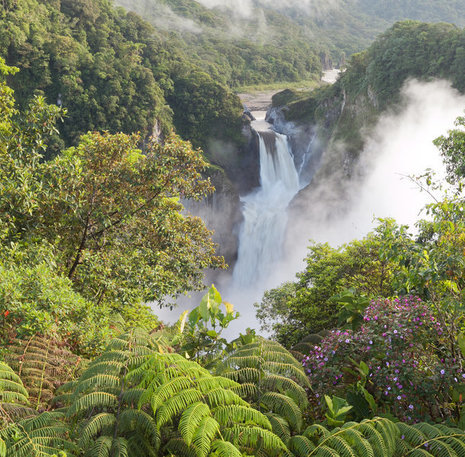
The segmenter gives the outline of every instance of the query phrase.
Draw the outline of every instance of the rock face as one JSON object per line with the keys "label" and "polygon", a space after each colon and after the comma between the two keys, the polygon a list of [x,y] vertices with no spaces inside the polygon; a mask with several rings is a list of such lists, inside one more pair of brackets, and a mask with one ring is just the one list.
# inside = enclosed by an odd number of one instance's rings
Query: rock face
{"label": "rock face", "polygon": [[[237,259],[238,245],[238,235],[242,217],[240,197],[249,193],[253,189],[259,186],[259,142],[258,135],[251,129],[250,124],[246,123],[243,129],[243,134],[245,141],[242,147],[238,148],[225,144],[213,144],[210,152],[216,160],[217,165],[211,167],[208,174],[216,190],[210,197],[200,202],[191,201],[183,202],[188,212],[202,218],[208,228],[213,231],[213,241],[218,244],[218,255],[224,256],[226,262],[232,269]],[[211,279],[215,280],[214,273]]]}
{"label": "rock face", "polygon": [[228,265],[234,264],[237,256],[238,245],[237,240],[237,228],[241,220],[240,202],[239,196],[231,182],[222,170],[216,170],[211,173],[210,178],[216,189],[215,193],[203,201],[197,202],[193,201],[183,202],[188,212],[201,218],[205,223],[209,230],[214,232],[212,237],[214,242],[218,244],[218,254],[224,256],[225,260]]}

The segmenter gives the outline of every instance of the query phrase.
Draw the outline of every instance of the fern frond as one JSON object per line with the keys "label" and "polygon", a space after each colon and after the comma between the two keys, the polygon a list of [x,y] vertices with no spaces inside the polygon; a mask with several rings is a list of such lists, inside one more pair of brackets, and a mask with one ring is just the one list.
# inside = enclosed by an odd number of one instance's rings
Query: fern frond
{"label": "fern frond", "polygon": [[217,388],[231,389],[233,388],[240,387],[238,383],[230,379],[220,376],[208,376],[200,378],[196,381],[196,386],[202,393],[206,394],[211,391]]}
{"label": "fern frond", "polygon": [[[325,455],[336,457],[393,457],[396,451],[408,450],[406,446],[402,446],[398,444],[399,431],[395,423],[383,418],[376,418],[369,420],[365,420],[360,423],[350,422],[346,423],[341,427],[330,431],[320,424],[315,424],[307,428],[303,436],[315,447],[306,454],[307,457]],[[292,437],[290,441],[291,448],[297,442],[296,437]],[[299,456],[304,447],[300,441],[299,442],[302,447],[298,449]],[[400,456],[404,456],[404,452],[396,455]]]}
{"label": "fern frond", "polygon": [[93,417],[89,421],[80,432],[79,446],[84,449],[88,448],[89,443],[105,429],[113,426],[116,422],[116,418],[113,414],[109,413],[100,413]]}
{"label": "fern frond", "polygon": [[240,383],[255,383],[259,381],[260,377],[260,370],[256,368],[248,366],[238,369],[227,371],[230,369],[221,371],[222,376],[226,377]]}
{"label": "fern frond", "polygon": [[284,419],[278,415],[271,413],[267,413],[266,416],[267,416],[272,427],[272,431],[287,445],[288,442],[291,437],[291,431],[290,433],[289,423]]}
{"label": "fern frond", "polygon": [[135,433],[128,438],[128,448],[130,456],[139,457],[139,456],[148,457],[159,457],[158,450],[158,446],[154,447],[150,442],[140,438],[143,438]]}
{"label": "fern frond", "polygon": [[129,405],[137,407],[144,392],[144,389],[139,389],[133,388],[124,392],[122,398],[122,402],[126,404],[127,405]]}
{"label": "fern frond", "polygon": [[164,448],[164,454],[162,455],[167,455],[181,457],[197,457],[196,453],[194,448],[189,446],[180,438],[172,438],[167,444]]}
{"label": "fern frond", "polygon": [[313,441],[317,441],[321,438],[325,439],[331,435],[331,432],[322,425],[320,424],[313,424],[306,429],[303,435]]}
{"label": "fern frond", "polygon": [[113,441],[111,451],[111,456],[114,457],[129,457],[128,450],[128,443],[126,439],[122,437],[116,437]]}
{"label": "fern frond", "polygon": [[159,435],[155,421],[150,415],[143,411],[131,409],[125,409],[119,416],[119,428],[122,433],[137,432],[138,437],[145,437],[152,448],[159,448]]}
{"label": "fern frond", "polygon": [[72,379],[80,369],[81,365],[81,359],[68,350],[63,342],[54,338],[35,335],[28,340],[15,340],[8,346],[7,361],[20,378],[29,394],[29,400],[31,405],[36,409],[45,408],[53,397],[56,389],[62,384]]}
{"label": "fern frond", "polygon": [[147,389],[147,394],[142,395],[139,401],[139,405],[145,404],[148,399],[147,396],[151,396],[150,401],[153,411],[156,412],[167,400],[176,395],[180,393],[193,387],[193,383],[189,379],[185,377],[177,377],[168,380],[163,384],[159,387],[152,393],[150,389]]}
{"label": "fern frond", "polygon": [[291,364],[287,363],[272,361],[266,361],[261,368],[272,373],[278,373],[282,375],[294,378],[302,385],[306,387],[310,388],[310,384],[308,378],[304,372],[301,365],[296,366],[295,364]]}
{"label": "fern frond", "polygon": [[121,380],[119,376],[104,373],[100,373],[90,377],[87,377],[79,382],[75,389],[75,394],[91,391],[97,389],[114,388],[120,388],[121,384]]}
{"label": "fern frond", "polygon": [[121,361],[115,360],[100,361],[100,357],[95,362],[89,365],[89,366],[80,378],[80,382],[82,382],[97,375],[104,374],[114,376],[119,376],[122,371],[125,367],[125,362]]}
{"label": "fern frond", "polygon": [[102,436],[97,438],[91,447],[86,451],[86,457],[110,457],[110,453],[113,441],[113,438],[109,436]]}
{"label": "fern frond", "polygon": [[221,405],[232,405],[234,404],[238,405],[249,406],[249,404],[232,391],[221,388],[217,388],[209,392],[205,397],[207,402],[211,408],[215,408]]}
{"label": "fern frond", "polygon": [[219,457],[241,457],[243,454],[231,443],[227,441],[218,440],[214,440],[211,444],[211,450]]}
{"label": "fern frond", "polygon": [[235,423],[239,423],[254,424],[268,430],[272,430],[272,427],[267,417],[260,412],[248,406],[232,405],[227,406],[220,406],[213,411],[213,415],[218,422],[223,426],[227,427],[232,425]]}
{"label": "fern frond", "polygon": [[246,355],[242,355],[241,353],[237,353],[227,359],[226,364],[229,368],[235,370],[242,369],[250,367],[258,367],[262,364],[264,360],[258,355],[254,354]]}
{"label": "fern frond", "polygon": [[231,388],[231,392],[232,391],[238,395],[243,398],[251,398],[251,399],[255,398],[258,394],[259,390],[257,385],[256,384],[248,383],[243,383],[245,384],[240,384],[236,387]]}
{"label": "fern frond", "polygon": [[291,379],[277,374],[271,374],[262,380],[262,384],[263,388],[267,390],[276,391],[291,396],[295,402],[299,405],[301,409],[305,409],[308,404],[307,394],[304,388]]}
{"label": "fern frond", "polygon": [[450,428],[444,425],[434,425],[423,423],[416,424],[411,426],[400,422],[397,426],[402,436],[402,437],[397,443],[396,455],[400,455],[401,450],[406,456],[425,455],[436,457],[462,456],[465,455],[465,431],[458,429]]}
{"label": "fern frond", "polygon": [[255,449],[262,447],[266,449],[271,449],[275,450],[280,449],[284,450],[287,449],[281,439],[271,432],[255,426],[247,427],[237,425],[233,427],[225,429],[222,433],[223,437],[235,445],[243,446],[248,448]]}
{"label": "fern frond", "polygon": [[315,445],[307,438],[304,436],[298,435],[300,436],[295,436],[289,439],[288,447],[291,452],[293,452],[296,457],[306,457],[315,449]]}
{"label": "fern frond", "polygon": [[209,407],[205,403],[197,402],[192,405],[183,412],[179,424],[179,431],[182,437],[188,446],[190,446],[195,433],[200,424],[205,417],[209,416],[211,412]]}
{"label": "fern frond", "polygon": [[91,409],[99,408],[112,408],[116,407],[118,403],[118,399],[117,395],[112,394],[105,392],[92,392],[81,397],[76,400],[71,406],[68,411],[68,415],[71,416],[83,413]]}
{"label": "fern frond", "polygon": [[29,403],[28,398],[28,393],[23,384],[21,378],[6,364],[0,361],[0,426],[2,421],[7,423],[13,421],[22,415],[26,415],[26,407]]}
{"label": "fern frond", "polygon": [[203,397],[202,393],[196,389],[186,389],[168,400],[156,411],[155,410],[157,426],[160,429],[164,425],[171,422],[175,417],[194,403],[201,401]]}
{"label": "fern frond", "polygon": [[198,457],[206,457],[210,451],[210,446],[213,439],[218,433],[220,428],[218,422],[211,417],[204,417],[201,422],[197,428],[193,437],[192,444],[196,449],[196,453]]}
{"label": "fern frond", "polygon": [[260,399],[262,404],[266,406],[268,410],[278,414],[287,420],[293,430],[299,432],[302,425],[302,413],[299,407],[289,396],[273,392],[264,393]]}
{"label": "fern frond", "polygon": [[9,455],[16,457],[42,457],[46,455],[58,454],[60,450],[75,450],[75,446],[67,439],[68,429],[62,421],[63,415],[55,412],[45,412],[38,416],[28,419],[23,420],[11,425],[2,431],[2,436],[5,440]]}
{"label": "fern frond", "polygon": [[356,456],[371,457],[375,457],[375,454],[373,448],[370,444],[368,440],[363,437],[362,433],[355,429],[351,428],[347,428],[344,433],[343,437],[356,452]]}
{"label": "fern frond", "polygon": [[325,442],[325,446],[329,447],[337,452],[339,456],[344,457],[357,457],[356,451],[349,444],[344,438],[344,436],[330,436]]}

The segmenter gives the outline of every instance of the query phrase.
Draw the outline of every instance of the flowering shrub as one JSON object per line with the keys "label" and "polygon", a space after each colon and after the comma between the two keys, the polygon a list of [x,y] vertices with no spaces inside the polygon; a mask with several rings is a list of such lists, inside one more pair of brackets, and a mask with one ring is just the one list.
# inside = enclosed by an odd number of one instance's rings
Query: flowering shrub
{"label": "flowering shrub", "polygon": [[366,308],[361,329],[355,332],[348,330],[335,330],[323,339],[303,361],[314,391],[317,397],[339,393],[358,380],[352,368],[357,364],[363,361],[369,368],[365,387],[374,398],[379,408],[384,412],[390,412],[403,420],[410,421],[443,416],[447,411],[451,387],[465,380],[465,375],[458,360],[449,355],[444,343],[444,330],[429,306],[413,296],[400,299],[374,301]]}

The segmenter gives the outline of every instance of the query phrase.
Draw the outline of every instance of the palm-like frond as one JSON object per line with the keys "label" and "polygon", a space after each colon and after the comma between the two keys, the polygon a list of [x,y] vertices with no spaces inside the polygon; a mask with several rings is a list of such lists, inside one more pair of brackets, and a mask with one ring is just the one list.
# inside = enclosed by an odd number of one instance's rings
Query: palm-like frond
{"label": "palm-like frond", "polygon": [[[184,457],[190,455],[205,457],[214,451],[222,455],[239,455],[243,452],[267,455],[276,455],[276,449],[285,449],[285,445],[280,438],[272,433],[270,421],[261,413],[253,408],[233,391],[240,386],[234,380],[218,376],[214,376],[194,362],[188,360],[177,354],[153,354],[140,367],[128,374],[127,379],[137,379],[141,382],[139,388],[145,388],[145,393],[140,396],[139,408],[150,406],[154,414],[156,425],[162,436],[169,436],[169,440],[164,447],[165,452]],[[166,431],[173,429],[178,432],[173,435]]]}
{"label": "palm-like frond", "polygon": [[6,457],[43,457],[58,453],[63,450],[73,452],[76,448],[67,438],[69,431],[63,420],[63,415],[56,412],[45,412],[37,416],[17,422],[0,431],[0,438],[5,441],[7,450]]}
{"label": "palm-like frond", "polygon": [[300,408],[294,401],[293,399],[286,395],[275,392],[265,392],[260,399],[261,404],[265,405],[268,411],[272,412],[279,415],[285,419],[293,430],[300,431],[302,424],[302,413]]}
{"label": "palm-like frond", "polygon": [[28,393],[23,384],[20,378],[7,364],[0,362],[0,424],[12,422],[17,418],[29,414],[33,414],[33,411],[26,406],[29,404]]}
{"label": "palm-like frond", "polygon": [[304,436],[295,436],[290,438],[288,446],[289,450],[297,457],[306,457],[315,449],[315,445],[307,438]]}
{"label": "palm-like frond", "polygon": [[69,405],[66,412],[68,418],[76,424],[76,437],[83,452],[90,457],[135,457],[156,455],[160,439],[155,421],[147,412],[136,408],[144,390],[134,389],[126,377],[131,367],[137,368],[136,359],[142,362],[158,347],[151,340],[149,335],[138,330],[133,331],[119,336],[110,342],[104,353],[89,365],[77,382],[64,385],[60,391],[62,400]]}
{"label": "palm-like frond", "polygon": [[[217,368],[218,373],[240,383],[241,387],[234,391],[241,394],[260,409],[279,415],[287,421],[289,427],[295,432],[299,432],[302,425],[302,416],[308,402],[306,389],[310,388],[308,379],[300,363],[293,357],[291,353],[278,343],[260,338],[255,342],[242,346],[230,354]],[[275,425],[280,429],[279,425],[275,420]]]}
{"label": "palm-like frond", "polygon": [[15,372],[19,375],[29,395],[30,404],[34,409],[45,408],[53,397],[57,388],[73,378],[80,369],[82,360],[68,350],[62,341],[49,337],[34,335],[28,340],[14,340],[8,347],[7,361]]}
{"label": "palm-like frond", "polygon": [[206,404],[201,402],[197,402],[192,405],[184,411],[181,417],[179,424],[179,431],[182,437],[188,446],[190,446],[192,442],[194,435],[202,420],[206,417],[210,416],[210,408]]}
{"label": "palm-like frond", "polygon": [[291,437],[291,434],[288,421],[278,415],[271,413],[266,413],[267,416],[272,427],[272,431],[287,445]]}
{"label": "palm-like frond", "polygon": [[465,456],[465,434],[463,430],[450,428],[444,425],[433,425],[425,423],[410,425],[403,423],[393,423],[387,419],[378,417],[370,420],[365,420],[359,423],[351,422],[346,423],[341,427],[330,431],[320,424],[315,424],[307,428],[303,435],[290,438],[288,445],[290,451],[297,457],[322,457],[326,456],[337,457],[458,457]]}
{"label": "palm-like frond", "polygon": [[413,425],[409,425],[402,423],[397,424],[401,437],[396,444],[396,448],[395,457],[405,456],[446,457],[460,457],[465,455],[465,432],[460,429],[450,428],[444,425],[432,425],[425,423],[421,423]]}

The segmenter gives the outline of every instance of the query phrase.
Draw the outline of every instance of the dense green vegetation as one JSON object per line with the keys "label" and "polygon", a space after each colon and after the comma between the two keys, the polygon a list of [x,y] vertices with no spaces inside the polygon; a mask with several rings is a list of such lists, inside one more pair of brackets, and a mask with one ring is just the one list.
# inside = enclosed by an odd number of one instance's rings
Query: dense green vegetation
{"label": "dense green vegetation", "polygon": [[[1,245],[0,266],[2,273],[0,301],[4,318],[4,338],[8,340],[8,335],[25,337],[54,330],[61,336],[73,341],[77,351],[92,352],[95,339],[109,332],[111,315],[120,314],[127,323],[136,321],[151,328],[157,320],[142,303],[153,301],[163,304],[170,297],[202,286],[203,268],[223,266],[223,259],[215,256],[215,245],[211,242],[210,233],[199,218],[182,214],[183,207],[179,199],[201,199],[213,191],[210,181],[201,176],[207,165],[200,153],[174,135],[168,136],[163,145],[153,140],[146,144],[144,154],[137,148],[141,138],[137,135],[90,133],[82,137],[78,146],[64,150],[52,160],[43,161],[43,153],[62,111],[55,106],[47,106],[41,97],[34,98],[26,111],[17,111],[14,105],[13,91],[2,81],[0,87],[1,106],[0,187],[0,241]],[[0,68],[3,78],[14,71],[0,60]]]}
{"label": "dense green vegetation", "polygon": [[[267,292],[257,312],[264,325],[273,333],[274,341],[261,338],[253,328],[229,342],[223,333],[239,315],[212,285],[195,309],[183,313],[176,324],[166,327],[145,303],[169,306],[179,294],[202,288],[203,270],[225,266],[202,220],[185,214],[182,201],[203,199],[213,192],[202,152],[170,131],[170,127],[199,146],[214,138],[239,140],[241,106],[230,90],[212,79],[216,73],[224,84],[305,78],[320,70],[315,51],[307,45],[292,54],[300,63],[284,65],[283,51],[272,51],[272,45],[238,40],[230,46],[221,38],[211,55],[184,56],[197,46],[207,53],[211,35],[200,36],[191,49],[175,34],[172,43],[137,17],[102,0],[4,0],[1,6],[0,54],[0,100],[0,457],[247,457],[370,457],[456,457],[465,455],[465,262],[464,171],[465,119],[459,117],[456,128],[436,141],[448,169],[449,194],[428,207],[432,220],[419,222],[415,236],[391,220],[383,220],[371,235],[335,250],[326,244],[311,244],[304,269],[294,281]],[[463,32],[453,26],[404,22],[387,31],[367,52],[354,56],[339,83],[309,96],[290,90],[276,96],[275,105],[289,104],[288,115],[316,123],[326,116],[328,132],[344,95],[349,109],[368,99],[374,114],[389,105],[407,77],[450,76],[458,89],[465,90],[461,64]],[[222,15],[190,1],[165,1],[176,12],[214,28],[230,25]],[[421,185],[434,195],[441,184],[429,174]],[[265,19],[277,27],[291,19],[271,11]],[[385,19],[406,9],[396,1],[382,11]],[[288,36],[290,48],[305,35],[298,29]],[[342,117],[337,128],[342,136],[349,119]],[[212,63],[221,52],[229,64]],[[163,135],[148,136],[156,125]],[[432,3],[427,3],[424,14],[432,13]],[[256,51],[254,62],[243,57]],[[54,103],[59,96],[64,108]]]}
{"label": "dense green vegetation", "polygon": [[228,2],[215,2],[216,8],[207,8],[204,2],[193,0],[116,0],[116,3],[143,16],[160,30],[164,30],[170,42],[176,42],[176,49],[182,49],[186,56],[217,80],[232,87],[249,86],[263,83],[288,82],[318,78],[321,65],[343,64],[347,57],[368,47],[375,37],[397,21],[407,19],[435,22],[449,22],[461,26],[465,25],[462,12],[465,7],[464,0],[417,1],[350,0],[308,5],[304,3],[288,2],[283,5],[279,2],[245,2],[240,5],[249,5],[250,11],[238,11]]}
{"label": "dense green vegetation", "polygon": [[297,26],[293,20],[271,9],[260,10],[257,16],[241,20],[233,13],[216,9],[209,9],[198,2],[190,0],[171,0],[165,1],[147,0],[141,1],[117,0],[116,3],[143,16],[160,30],[164,30],[170,42],[196,65],[200,67],[217,81],[232,87],[249,86],[263,83],[284,82],[319,79],[321,68],[319,48],[304,30]]}
{"label": "dense green vegetation", "polygon": [[453,25],[443,23],[431,24],[412,21],[403,21],[396,24],[380,36],[366,51],[353,55],[347,64],[347,69],[333,86],[318,89],[310,93],[287,90],[273,98],[274,107],[282,107],[285,118],[294,122],[316,124],[320,126],[320,136],[324,142],[341,140],[351,156],[356,157],[363,148],[363,131],[374,125],[380,113],[389,107],[394,107],[400,100],[401,88],[410,77],[427,82],[437,77],[448,80],[461,92],[465,92],[464,59],[465,31]]}
{"label": "dense green vegetation", "polygon": [[[235,96],[185,58],[153,28],[136,15],[114,7],[108,0],[83,1],[56,0],[29,0],[18,2],[4,2],[0,7],[1,32],[0,37],[0,55],[9,64],[18,67],[21,71],[9,81],[15,92],[18,106],[26,108],[33,94],[42,94],[49,103],[62,105],[68,112],[59,126],[61,136],[52,143],[49,154],[56,153],[58,148],[76,144],[80,135],[93,130],[130,133],[141,132],[143,137],[153,132],[165,134],[174,126],[197,146],[206,146],[212,137],[239,141],[241,105]],[[197,116],[202,106],[202,116]]]}

